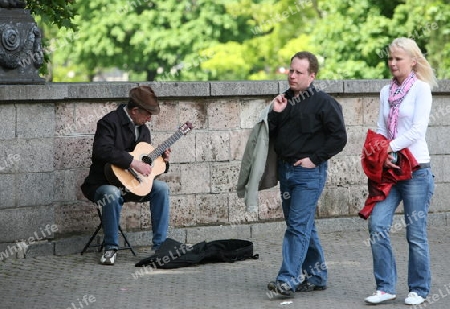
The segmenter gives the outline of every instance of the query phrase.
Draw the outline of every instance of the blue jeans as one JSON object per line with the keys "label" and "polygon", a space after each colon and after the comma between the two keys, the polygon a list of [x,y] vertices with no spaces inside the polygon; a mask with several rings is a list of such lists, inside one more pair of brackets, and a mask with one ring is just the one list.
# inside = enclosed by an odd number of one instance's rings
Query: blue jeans
{"label": "blue jeans", "polygon": [[327,175],[327,161],[311,169],[295,166],[279,160],[278,169],[283,211],[287,227],[284,236],[282,248],[282,255],[283,261],[276,280],[285,282],[289,284],[293,290],[306,279],[309,282],[321,286],[325,286],[327,281],[327,270],[321,245],[315,226],[315,213],[318,200],[323,190]]}
{"label": "blue jeans", "polygon": [[148,195],[138,199],[135,195],[132,199],[127,195],[123,196],[121,190],[115,186],[111,185],[104,185],[99,187],[95,194],[95,203],[102,208],[102,221],[104,236],[104,245],[106,250],[118,249],[118,229],[122,207],[125,201],[129,200],[142,202],[150,201],[151,222],[153,235],[152,240],[152,248],[157,249],[167,237],[169,221],[169,187],[165,182],[154,180],[151,191]]}
{"label": "blue jeans", "polygon": [[406,231],[406,236],[409,247],[408,280],[409,292],[415,292],[424,298],[429,294],[431,279],[429,249],[427,237],[427,217],[430,201],[434,191],[434,182],[432,173],[430,168],[422,168],[413,173],[412,179],[406,181],[402,181],[393,186],[386,199],[376,204],[369,219],[369,229],[373,260],[373,269],[376,282],[376,290],[382,291],[393,294],[396,294],[396,282],[397,278],[395,258],[393,254],[389,235],[391,228],[395,211],[401,200],[403,200]]}

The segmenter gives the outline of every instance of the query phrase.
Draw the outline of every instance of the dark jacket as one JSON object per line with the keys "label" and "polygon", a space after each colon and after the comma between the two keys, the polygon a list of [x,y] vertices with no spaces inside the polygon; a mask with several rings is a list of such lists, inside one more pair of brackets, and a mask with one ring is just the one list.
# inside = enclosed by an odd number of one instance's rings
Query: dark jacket
{"label": "dark jacket", "polygon": [[281,112],[271,111],[268,116],[270,131],[270,136],[276,138],[275,143],[275,151],[280,158],[290,163],[294,163],[298,160],[307,157],[316,165],[320,164],[338,153],[342,151],[347,142],[347,135],[341,105],[331,96],[323,92],[318,90],[312,85],[298,97],[294,99],[292,90],[287,90],[284,95],[288,101],[286,108]]}
{"label": "dark jacket", "polygon": [[94,196],[97,189],[102,185],[109,184],[104,173],[105,164],[110,163],[122,168],[129,168],[133,158],[129,153],[133,151],[137,143],[144,142],[151,143],[151,133],[146,125],[140,126],[139,138],[135,142],[134,126],[123,109],[125,105],[120,105],[116,110],[109,113],[97,122],[97,129],[94,138],[92,154],[92,162],[89,173],[81,187],[83,193],[89,200],[94,201]]}
{"label": "dark jacket", "polygon": [[419,166],[416,160],[408,148],[403,149],[398,152],[398,163],[399,169],[389,168],[384,168],[384,163],[388,156],[387,150],[389,146],[389,140],[382,135],[368,129],[368,131],[365,142],[361,161],[364,172],[368,178],[368,196],[365,202],[363,209],[359,212],[359,216],[364,219],[368,219],[376,203],[385,199],[394,185],[399,181],[407,180],[412,178],[412,174]]}

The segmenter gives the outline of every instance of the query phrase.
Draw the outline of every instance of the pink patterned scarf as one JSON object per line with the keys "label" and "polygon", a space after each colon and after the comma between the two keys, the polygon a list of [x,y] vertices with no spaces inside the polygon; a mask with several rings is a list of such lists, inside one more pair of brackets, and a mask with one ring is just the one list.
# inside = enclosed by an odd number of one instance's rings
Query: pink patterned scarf
{"label": "pink patterned scarf", "polygon": [[412,86],[417,79],[417,77],[414,71],[411,71],[408,77],[399,85],[395,78],[392,79],[390,84],[389,91],[389,96],[388,100],[390,107],[388,118],[388,129],[391,140],[395,138],[397,133],[397,126],[399,113],[399,109],[400,105],[409,91]]}

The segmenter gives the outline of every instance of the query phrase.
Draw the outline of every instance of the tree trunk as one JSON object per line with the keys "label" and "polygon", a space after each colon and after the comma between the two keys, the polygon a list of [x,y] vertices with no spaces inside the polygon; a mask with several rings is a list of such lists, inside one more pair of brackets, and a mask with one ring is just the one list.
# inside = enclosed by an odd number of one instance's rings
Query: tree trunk
{"label": "tree trunk", "polygon": [[156,77],[157,72],[155,71],[157,70],[148,70],[146,71],[147,75],[147,81],[154,81]]}

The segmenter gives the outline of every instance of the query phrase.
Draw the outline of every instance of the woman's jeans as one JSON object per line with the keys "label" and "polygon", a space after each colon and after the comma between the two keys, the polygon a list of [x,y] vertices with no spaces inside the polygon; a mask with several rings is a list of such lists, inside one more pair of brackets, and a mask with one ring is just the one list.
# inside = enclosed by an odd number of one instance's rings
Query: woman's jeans
{"label": "woman's jeans", "polygon": [[404,210],[405,216],[406,236],[409,246],[408,281],[409,291],[414,292],[425,298],[429,294],[431,279],[430,266],[429,247],[427,237],[427,216],[432,195],[434,191],[434,182],[432,173],[430,168],[422,168],[414,171],[412,179],[406,181],[402,181],[393,186],[386,199],[377,203],[374,208],[368,222],[373,259],[373,269],[376,282],[376,290],[383,291],[392,294],[396,294],[396,264],[391,245],[389,234],[393,220],[394,213],[401,200],[403,200]]}
{"label": "woman's jeans", "polygon": [[287,227],[285,233],[282,246],[282,253],[283,261],[276,280],[288,283],[293,290],[306,279],[309,282],[319,286],[325,286],[327,279],[327,270],[323,254],[323,252],[315,226],[315,213],[318,200],[323,190],[327,175],[327,161],[311,169],[293,165],[280,160],[278,164],[278,169],[283,211]]}
{"label": "woman's jeans", "polygon": [[150,201],[151,222],[153,235],[152,240],[152,248],[157,249],[167,237],[168,226],[169,222],[169,187],[165,182],[154,180],[151,191],[148,195],[138,199],[135,195],[132,199],[127,195],[122,195],[122,191],[114,185],[104,185],[99,187],[95,194],[95,203],[102,208],[102,223],[104,235],[104,244],[105,250],[118,250],[118,229],[121,211],[124,202],[131,200],[138,202],[145,202]]}

